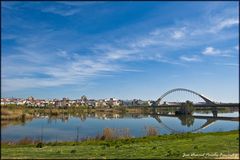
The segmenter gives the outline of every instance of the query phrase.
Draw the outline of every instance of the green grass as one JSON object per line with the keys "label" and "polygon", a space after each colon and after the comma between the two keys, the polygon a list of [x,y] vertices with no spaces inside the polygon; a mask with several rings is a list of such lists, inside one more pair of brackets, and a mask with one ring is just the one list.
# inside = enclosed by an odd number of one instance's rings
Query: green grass
{"label": "green grass", "polygon": [[[36,145],[13,145],[1,144],[1,153],[2,159],[10,159],[14,158],[19,159],[25,159],[27,158],[32,159],[36,158],[53,159],[55,158],[60,159],[74,158],[91,159],[114,159],[162,159],[176,159],[183,158],[183,153],[188,154],[194,153],[223,154],[239,153],[239,131],[232,131],[228,132],[200,133],[187,133],[183,134],[167,135],[147,137],[126,139],[121,139],[108,141],[98,140],[90,140],[82,142],[77,143],[73,142],[68,142],[48,143],[44,144],[42,148],[37,148]],[[202,157],[186,157],[189,158],[204,158]],[[207,158],[214,158],[212,157],[204,157]]]}

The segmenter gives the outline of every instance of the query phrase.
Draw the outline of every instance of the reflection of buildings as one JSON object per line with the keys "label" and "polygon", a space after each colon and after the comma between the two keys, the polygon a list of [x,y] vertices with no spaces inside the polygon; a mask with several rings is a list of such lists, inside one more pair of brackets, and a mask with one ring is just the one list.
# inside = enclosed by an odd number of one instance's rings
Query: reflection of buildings
{"label": "reflection of buildings", "polygon": [[69,115],[65,116],[67,115],[58,115],[60,116],[54,115],[45,116],[48,118],[48,123],[52,123],[52,121],[56,121],[55,122],[59,119],[63,122],[65,122],[65,123],[69,120],[70,116]]}
{"label": "reflection of buildings", "polygon": [[103,119],[116,119],[124,117],[123,116],[119,114],[113,113],[103,113],[99,112],[101,113],[96,113],[94,114],[94,118]]}
{"label": "reflection of buildings", "polygon": [[[129,117],[136,118],[134,115],[128,114],[130,115],[125,115],[117,113],[110,113],[98,112],[94,112],[92,113],[78,113],[66,114],[68,115],[64,114],[61,113],[56,115],[52,115],[47,113],[39,113],[35,114],[36,117],[41,118],[47,118],[49,123],[51,123],[53,119],[54,120],[61,119],[63,123],[64,122],[67,122],[71,117],[80,118],[81,121],[85,121],[88,118],[94,118],[106,120],[109,119],[114,119],[125,118]],[[144,116],[138,115],[137,114],[138,118],[142,117]]]}

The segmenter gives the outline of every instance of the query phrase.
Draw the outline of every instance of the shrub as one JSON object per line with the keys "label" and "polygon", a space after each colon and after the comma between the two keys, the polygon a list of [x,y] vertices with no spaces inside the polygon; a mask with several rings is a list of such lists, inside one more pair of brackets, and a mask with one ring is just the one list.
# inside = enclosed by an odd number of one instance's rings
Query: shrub
{"label": "shrub", "polygon": [[102,153],[101,155],[100,153],[100,156],[104,156],[106,155]]}
{"label": "shrub", "polygon": [[146,135],[147,136],[154,136],[158,135],[157,129],[155,127],[149,126],[150,127],[145,127]]}
{"label": "shrub", "polygon": [[109,140],[113,139],[114,135],[113,129],[109,128],[104,128],[102,138],[102,139],[106,140],[104,139]]}
{"label": "shrub", "polygon": [[6,109],[1,109],[1,115],[11,115],[12,112]]}
{"label": "shrub", "polygon": [[115,148],[120,148],[120,145],[116,145]]}
{"label": "shrub", "polygon": [[32,138],[26,137],[24,138],[19,140],[18,143],[19,144],[23,145],[30,144],[34,144],[34,140],[30,139]]}
{"label": "shrub", "polygon": [[58,154],[59,154],[63,153],[60,151],[55,152]]}
{"label": "shrub", "polygon": [[43,147],[43,143],[41,142],[40,142],[35,146],[38,148],[42,148]]}
{"label": "shrub", "polygon": [[153,147],[151,148],[153,149],[157,149],[157,147],[155,146]]}
{"label": "shrub", "polygon": [[55,109],[50,109],[50,115],[54,115],[55,116],[59,115],[59,110]]}
{"label": "shrub", "polygon": [[70,153],[76,153],[76,152],[75,148],[74,150],[71,150]]}
{"label": "shrub", "polygon": [[129,128],[124,128],[119,130],[118,131],[118,136],[121,138],[130,138],[130,135]]}
{"label": "shrub", "polygon": [[[129,130],[128,128],[119,129],[115,128],[111,129],[113,128],[104,128],[102,137],[100,138],[103,140],[110,140],[122,138],[128,138],[130,137]],[[99,138],[99,136],[95,137],[98,138]]]}

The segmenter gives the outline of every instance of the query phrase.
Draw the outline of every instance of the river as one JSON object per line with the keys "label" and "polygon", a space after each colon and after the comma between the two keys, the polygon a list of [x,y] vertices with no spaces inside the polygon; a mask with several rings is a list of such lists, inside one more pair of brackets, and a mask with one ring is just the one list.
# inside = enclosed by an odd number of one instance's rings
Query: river
{"label": "river", "polygon": [[23,122],[14,123],[10,123],[1,127],[1,137],[2,141],[17,141],[24,138],[39,139],[42,137],[43,141],[75,141],[77,137],[81,140],[82,138],[91,137],[96,137],[97,135],[101,135],[104,128],[109,128],[128,129],[129,133],[132,137],[140,137],[146,135],[146,127],[150,126],[156,128],[157,132],[161,135],[166,134],[188,132],[215,132],[220,131],[239,130],[239,121],[227,120],[219,120],[218,117],[239,117],[239,112],[237,111],[227,113],[219,113],[217,118],[211,119],[198,118],[194,118],[194,116],[212,116],[211,113],[194,112],[192,116],[173,116],[157,115],[157,116],[142,114],[109,114],[101,113],[87,114],[83,116],[76,116],[68,115],[63,117],[59,117],[39,116],[34,118],[34,119]]}

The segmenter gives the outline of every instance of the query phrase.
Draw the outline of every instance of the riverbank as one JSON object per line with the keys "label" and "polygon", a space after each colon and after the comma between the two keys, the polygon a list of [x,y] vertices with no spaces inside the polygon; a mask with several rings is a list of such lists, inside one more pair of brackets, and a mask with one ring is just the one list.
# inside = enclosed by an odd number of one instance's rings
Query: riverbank
{"label": "riverbank", "polygon": [[162,159],[171,159],[188,158],[192,159],[207,158],[209,159],[225,157],[234,157],[239,158],[239,131],[231,131],[227,132],[199,133],[190,133],[167,135],[153,136],[137,138],[130,138],[114,140],[88,140],[81,142],[58,142],[44,143],[43,145],[27,144],[23,145],[17,144],[1,144],[1,159],[13,159],[11,158],[24,159],[28,158],[32,159],[37,158],[51,159],[55,158],[62,159],[73,158],[92,159],[110,159],[114,158],[129,159],[151,159],[155,158]]}
{"label": "riverbank", "polygon": [[[34,118],[41,116],[58,117],[56,116],[63,117],[69,115],[69,114],[73,116],[79,117],[84,116],[87,114],[98,113],[99,115],[104,114],[109,114],[107,115],[116,114],[141,114],[146,115],[153,114],[157,112],[164,113],[174,113],[178,110],[174,107],[166,107],[156,108],[156,110],[153,110],[153,108],[145,106],[139,107],[131,107],[121,106],[113,108],[89,108],[85,106],[77,107],[62,108],[50,107],[36,107],[18,106],[14,105],[6,106],[1,105],[1,121],[5,121],[3,123],[7,122],[8,121],[13,121],[20,120],[22,121]],[[220,113],[228,112],[232,112],[237,109],[222,108],[217,110]],[[198,112],[207,113],[212,113],[210,108],[207,111],[205,106],[205,110],[202,111],[197,108]]]}
{"label": "riverbank", "polygon": [[123,115],[127,113],[130,114],[143,114],[147,115],[151,113],[151,108],[142,107],[142,108],[137,107],[129,108],[124,107],[112,108],[96,108],[96,109],[84,107],[77,107],[63,108],[47,107],[43,108],[37,107],[15,106],[14,105],[10,106],[1,106],[1,126],[3,127],[7,126],[11,124],[24,124],[25,122],[26,121],[31,120],[35,118],[42,117],[47,117],[55,119],[68,119],[69,115],[73,116],[74,117],[78,117],[85,120],[88,115],[93,115],[97,114],[100,117],[113,117],[116,115]]}

